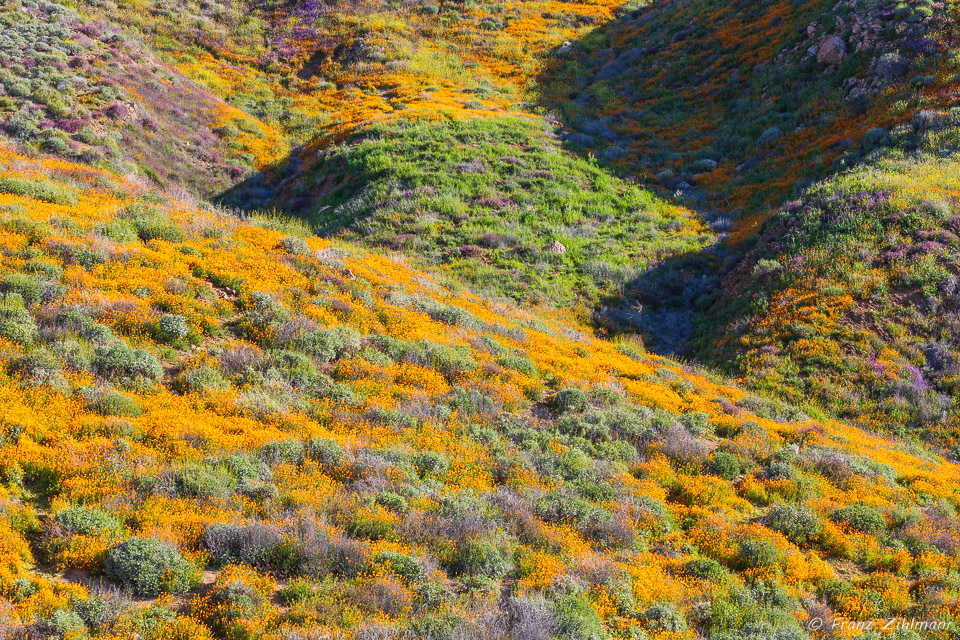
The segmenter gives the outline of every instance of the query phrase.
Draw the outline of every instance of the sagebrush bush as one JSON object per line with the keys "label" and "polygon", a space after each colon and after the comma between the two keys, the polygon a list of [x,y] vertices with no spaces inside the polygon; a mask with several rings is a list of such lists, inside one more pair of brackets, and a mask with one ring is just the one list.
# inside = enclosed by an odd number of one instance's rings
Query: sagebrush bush
{"label": "sagebrush bush", "polygon": [[14,294],[4,296],[0,301],[0,336],[25,346],[33,343],[37,336],[38,330],[34,317],[24,306],[22,297]]}
{"label": "sagebrush bush", "polygon": [[199,577],[196,568],[182,556],[178,550],[167,543],[156,538],[134,537],[121,543],[110,549],[105,558],[104,570],[109,577],[138,595],[155,596],[161,593],[184,593],[196,585]]}
{"label": "sagebrush bush", "polygon": [[88,407],[93,411],[104,416],[135,417],[139,416],[144,412],[136,399],[112,389],[103,390],[97,389],[87,389],[83,394],[86,398]]}
{"label": "sagebrush bush", "polygon": [[838,509],[831,514],[831,520],[844,524],[855,531],[872,534],[884,530],[887,525],[886,520],[881,512],[876,508],[865,505],[860,505],[854,504]]}
{"label": "sagebrush bush", "polygon": [[345,459],[346,453],[345,449],[338,443],[334,440],[321,438],[314,438],[307,443],[306,450],[306,454],[312,459],[320,463],[328,472],[336,467],[339,463]]}
{"label": "sagebrush bush", "polygon": [[580,389],[572,388],[560,391],[551,398],[551,404],[555,411],[559,413],[578,412],[586,409],[589,402],[589,397],[587,393]]}
{"label": "sagebrush bush", "polygon": [[236,488],[237,480],[227,469],[219,465],[197,464],[186,464],[172,472],[171,477],[175,489],[178,494],[189,497],[204,498],[210,498],[223,497],[229,494]]}
{"label": "sagebrush bush", "polygon": [[304,554],[298,543],[284,536],[275,526],[257,523],[246,525],[216,524],[207,528],[203,539],[205,548],[209,551],[214,562],[220,566],[232,563],[239,563],[279,575],[287,575],[299,571],[304,560]]}
{"label": "sagebrush bush", "polygon": [[512,564],[506,551],[496,542],[482,538],[471,537],[465,540],[458,545],[447,565],[447,570],[455,576],[483,577],[497,579],[506,574],[511,569]]}
{"label": "sagebrush bush", "polygon": [[56,532],[69,534],[89,536],[118,535],[121,531],[121,524],[114,516],[99,509],[76,506],[72,506],[55,514],[51,519],[52,526]]}
{"label": "sagebrush bush", "polygon": [[148,351],[141,349],[134,349],[123,343],[113,343],[115,344],[97,346],[93,354],[92,363],[96,371],[106,377],[115,379],[128,377],[133,378],[141,377],[152,381],[158,379],[163,373],[162,366],[157,358]]}
{"label": "sagebrush bush", "polygon": [[823,524],[819,515],[802,505],[796,504],[777,504],[772,507],[765,518],[764,523],[770,528],[781,533],[789,540],[798,545],[806,545],[815,541],[823,530]]}

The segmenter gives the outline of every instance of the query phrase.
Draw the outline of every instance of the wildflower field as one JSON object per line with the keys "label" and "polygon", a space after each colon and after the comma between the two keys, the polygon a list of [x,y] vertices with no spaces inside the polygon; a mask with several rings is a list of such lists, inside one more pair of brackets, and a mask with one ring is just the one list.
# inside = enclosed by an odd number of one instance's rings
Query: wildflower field
{"label": "wildflower field", "polygon": [[[322,2],[310,0],[8,0],[0,14],[0,639],[356,640],[758,640],[955,638],[960,631],[960,443],[958,439],[960,182],[956,2],[786,2]],[[891,620],[928,626],[882,631]]]}

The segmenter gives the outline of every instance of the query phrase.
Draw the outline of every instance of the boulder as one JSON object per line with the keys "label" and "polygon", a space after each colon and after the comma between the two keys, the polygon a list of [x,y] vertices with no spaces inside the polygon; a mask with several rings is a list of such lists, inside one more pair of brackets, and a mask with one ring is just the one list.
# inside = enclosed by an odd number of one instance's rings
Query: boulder
{"label": "boulder", "polygon": [[818,47],[817,52],[817,60],[823,66],[835,66],[841,63],[846,57],[846,44],[839,36],[830,36],[823,40]]}
{"label": "boulder", "polygon": [[558,241],[555,241],[547,247],[547,252],[557,254],[562,254],[566,253],[566,248],[563,244]]}

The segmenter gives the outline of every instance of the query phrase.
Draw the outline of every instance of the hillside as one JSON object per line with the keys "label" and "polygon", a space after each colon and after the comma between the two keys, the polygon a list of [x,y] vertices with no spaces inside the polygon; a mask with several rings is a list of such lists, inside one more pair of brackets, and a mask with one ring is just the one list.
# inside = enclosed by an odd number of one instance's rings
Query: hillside
{"label": "hillside", "polygon": [[[949,600],[959,468],[935,456],[750,395],[698,372],[507,305],[450,290],[392,257],[302,236],[301,227],[265,218],[252,225],[166,198],[117,176],[57,161],[32,159],[3,146],[0,179],[4,256],[2,265],[3,405],[3,623],[16,637],[285,638],[341,633],[348,637],[690,637],[697,632],[715,638],[808,637],[801,624],[808,617],[942,616]],[[128,588],[136,598],[101,587],[112,582]]]}
{"label": "hillside", "polygon": [[[960,632],[960,442],[957,438],[960,193],[957,3],[810,0],[747,2],[315,2],[311,0],[10,0],[0,13],[0,638],[191,640],[796,640],[953,638]],[[913,627],[886,634],[875,629],[892,620]]]}
{"label": "hillside", "polygon": [[34,149],[125,173],[135,173],[166,187],[180,187],[205,196],[213,196],[258,169],[268,167],[284,157],[286,143],[252,118],[157,59],[134,38],[106,22],[88,19],[65,5],[49,2],[17,2],[0,8],[0,88],[0,131]]}
{"label": "hillside", "polygon": [[[748,384],[793,400],[813,399],[837,414],[879,430],[916,433],[950,448],[957,445],[956,409],[957,339],[954,318],[956,311],[958,197],[960,193],[960,111],[922,111],[889,142],[893,150],[874,154],[872,162],[814,187],[797,200],[786,205],[765,227],[747,257],[723,281],[723,293],[704,321],[701,336],[716,361],[733,362]],[[718,322],[730,323],[731,330],[718,333],[707,325]]]}
{"label": "hillside", "polygon": [[701,0],[624,4],[618,17],[564,52],[543,73],[540,86],[542,104],[558,111],[574,133],[567,138],[573,147],[595,152],[624,171],[638,172],[725,215],[727,224],[739,217],[733,240],[748,238],[765,218],[765,207],[781,204],[796,189],[856,163],[882,141],[882,133],[909,121],[918,109],[951,106],[960,65],[956,3],[822,0],[713,3]]}

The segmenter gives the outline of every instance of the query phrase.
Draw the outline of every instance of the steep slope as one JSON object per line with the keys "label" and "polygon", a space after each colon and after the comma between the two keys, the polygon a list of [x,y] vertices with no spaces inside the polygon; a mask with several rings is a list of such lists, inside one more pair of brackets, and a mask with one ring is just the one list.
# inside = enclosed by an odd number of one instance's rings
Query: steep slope
{"label": "steep slope", "polygon": [[720,362],[731,363],[749,385],[795,399],[811,398],[838,414],[880,430],[912,431],[951,447],[957,445],[957,364],[960,360],[956,322],[956,285],[960,269],[957,252],[960,212],[960,110],[921,112],[888,141],[894,150],[875,153],[870,163],[814,187],[786,207],[766,225],[746,259],[724,279],[723,294],[705,323],[724,323],[727,331],[703,330],[708,352]]}
{"label": "steep slope", "polygon": [[167,187],[176,186],[211,197],[249,175],[255,169],[266,169],[284,158],[288,148],[282,136],[158,60],[131,35],[102,20],[90,20],[61,3],[13,1],[0,9],[0,131],[35,149],[126,173],[137,173]]}
{"label": "steep slope", "polygon": [[109,5],[89,2],[84,10],[114,22],[168,55],[176,69],[302,145],[287,161],[224,192],[219,201],[244,210],[279,207],[317,226],[318,233],[388,249],[399,249],[444,266],[451,276],[475,288],[523,301],[566,306],[584,300],[583,315],[603,297],[614,296],[640,271],[672,254],[693,251],[710,242],[712,235],[689,210],[672,205],[588,161],[564,152],[554,137],[555,124],[535,114],[524,98],[548,51],[610,17],[612,3],[580,4],[537,2],[513,6],[348,4],[334,5],[300,2],[242,4],[248,11],[223,3],[178,2],[148,2],[144,11],[112,11]]}
{"label": "steep slope", "polygon": [[[803,621],[903,616],[952,622],[960,469],[917,446],[887,441],[752,395],[664,359],[591,337],[580,328],[444,287],[395,258],[299,235],[301,227],[267,219],[251,225],[159,195],[118,176],[59,161],[31,158],[0,146],[2,399],[3,444],[0,589],[3,623],[15,637],[310,638],[322,636],[432,638],[625,637],[806,638]],[[100,587],[114,582],[133,590],[139,601]]]}
{"label": "steep slope", "polygon": [[569,139],[572,146],[595,152],[625,170],[657,178],[666,187],[703,200],[712,209],[749,217],[734,239],[748,237],[765,217],[763,207],[780,203],[795,189],[851,164],[874,146],[881,131],[910,120],[917,108],[950,105],[960,58],[958,54],[956,3],[816,0],[718,3],[692,0],[651,3],[647,6],[625,5],[620,17],[562,53],[541,78],[543,104],[562,113],[566,124],[578,132]]}

